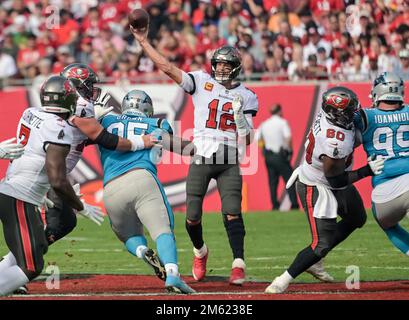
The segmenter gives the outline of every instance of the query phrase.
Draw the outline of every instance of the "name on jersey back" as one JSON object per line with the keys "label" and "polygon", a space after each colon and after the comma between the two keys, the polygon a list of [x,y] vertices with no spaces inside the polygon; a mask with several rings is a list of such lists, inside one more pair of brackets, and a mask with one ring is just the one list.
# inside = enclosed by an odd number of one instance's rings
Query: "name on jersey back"
{"label": "name on jersey back", "polygon": [[41,118],[35,115],[30,111],[29,111],[25,113],[23,117],[24,121],[28,123],[31,126],[35,128],[39,129],[41,125],[44,120],[44,119]]}
{"label": "name on jersey back", "polygon": [[374,117],[375,123],[382,124],[387,123],[398,122],[402,122],[409,121],[409,113],[407,112],[403,112],[405,113],[399,113],[384,115],[375,115]]}

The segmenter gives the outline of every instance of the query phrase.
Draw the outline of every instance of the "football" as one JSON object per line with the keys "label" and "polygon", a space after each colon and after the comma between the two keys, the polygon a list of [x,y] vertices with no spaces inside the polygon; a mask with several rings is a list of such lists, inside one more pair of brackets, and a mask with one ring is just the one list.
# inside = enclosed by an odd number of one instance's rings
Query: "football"
{"label": "football", "polygon": [[142,29],[147,27],[149,23],[149,14],[143,9],[136,9],[129,13],[128,17],[129,25],[136,29]]}

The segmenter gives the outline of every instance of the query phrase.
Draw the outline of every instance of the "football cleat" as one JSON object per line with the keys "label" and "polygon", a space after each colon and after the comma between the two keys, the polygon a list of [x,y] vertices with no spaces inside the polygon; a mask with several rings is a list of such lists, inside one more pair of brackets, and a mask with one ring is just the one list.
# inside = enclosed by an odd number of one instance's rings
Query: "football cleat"
{"label": "football cleat", "polygon": [[245,279],[245,273],[244,269],[240,268],[233,268],[230,276],[229,283],[232,285],[241,285],[244,283]]}
{"label": "football cleat", "polygon": [[192,271],[193,278],[197,281],[202,281],[206,274],[206,265],[208,257],[209,252],[208,248],[207,251],[205,255],[201,258],[194,256]]}
{"label": "football cleat", "polygon": [[27,295],[28,293],[28,287],[25,285],[24,285],[20,287],[13,292],[13,294],[18,295]]}
{"label": "football cleat", "polygon": [[169,275],[166,279],[165,286],[166,291],[170,293],[185,294],[197,293],[196,292],[196,291],[190,287],[179,277]]}
{"label": "football cleat", "polygon": [[280,277],[276,277],[272,283],[265,289],[265,293],[273,294],[277,294],[284,293],[287,288],[288,288],[288,284],[286,284],[280,283],[279,278]]}
{"label": "football cleat", "polygon": [[236,259],[233,261],[232,268],[229,283],[232,285],[241,285],[244,283],[245,279],[245,270],[246,266],[243,260],[241,259]]}
{"label": "football cleat", "polygon": [[166,272],[164,267],[158,256],[152,249],[147,249],[149,250],[146,250],[143,256],[143,260],[151,267],[152,267],[157,277],[163,281],[167,280],[166,279]]}
{"label": "football cleat", "polygon": [[323,264],[323,259],[322,259],[313,265],[308,269],[305,271],[315,277],[317,279],[323,282],[334,282],[334,278],[327,272],[325,270]]}

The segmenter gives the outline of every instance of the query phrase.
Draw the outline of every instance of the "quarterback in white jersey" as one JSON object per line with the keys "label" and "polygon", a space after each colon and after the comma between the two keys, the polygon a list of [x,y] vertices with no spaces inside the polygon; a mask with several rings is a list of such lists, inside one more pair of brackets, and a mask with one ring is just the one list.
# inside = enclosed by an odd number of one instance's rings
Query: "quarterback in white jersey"
{"label": "quarterback in white jersey", "polygon": [[241,56],[237,49],[231,46],[224,46],[215,50],[211,59],[212,70],[211,75],[201,71],[186,73],[172,64],[155,49],[150,44],[147,38],[147,28],[135,29],[131,25],[130,30],[146,54],[155,64],[162,71],[166,74],[192,96],[194,105],[194,144],[196,148],[196,153],[192,160],[189,170],[186,187],[187,202],[186,229],[192,242],[194,255],[192,273],[195,280],[200,281],[205,277],[208,254],[208,250],[203,238],[202,229],[202,203],[211,179],[217,180],[217,185],[222,201],[222,211],[224,224],[232,251],[233,260],[229,283],[235,285],[241,285],[245,280],[244,243],[245,230],[241,212],[241,201],[242,179],[238,162],[239,156],[243,151],[243,146],[251,142],[253,125],[252,117],[256,115],[258,108],[257,96],[251,91],[236,81],[241,69]]}
{"label": "quarterback in white jersey", "polygon": [[[266,288],[265,293],[281,293],[285,291],[292,280],[302,273],[306,271],[323,281],[333,281],[332,277],[323,270],[321,260],[336,246],[345,239],[355,230],[362,227],[366,221],[366,212],[361,198],[353,183],[365,177],[382,173],[384,159],[368,159],[368,164],[360,169],[352,171],[350,170],[355,138],[355,129],[353,123],[354,113],[359,107],[359,102],[355,93],[344,87],[335,87],[324,92],[322,99],[322,109],[309,132],[308,139],[305,146],[306,150],[305,158],[300,168],[296,169],[288,184],[289,185],[295,181],[297,176],[296,189],[308,219],[312,237],[312,244],[300,251],[288,269],[280,276],[275,278],[273,282]],[[337,214],[343,219],[337,222]]]}
{"label": "quarterback in white jersey", "polygon": [[208,74],[202,71],[196,71],[187,73],[188,77],[184,76],[184,81],[180,84],[185,91],[192,94],[194,109],[194,144],[197,149],[196,154],[209,158],[218,150],[221,143],[236,148],[237,146],[237,131],[232,106],[233,99],[238,96],[242,97],[243,113],[250,129],[253,127],[252,117],[255,116],[258,110],[258,100],[255,94],[241,83],[236,87],[228,89],[213,78]]}
{"label": "quarterback in white jersey", "polygon": [[0,295],[4,295],[12,292],[41,273],[44,264],[43,255],[47,252],[48,245],[45,237],[44,228],[38,207],[42,204],[50,186],[73,208],[82,214],[87,215],[95,209],[82,202],[77,196],[66,176],[66,158],[73,140],[72,128],[66,120],[74,113],[76,102],[78,97],[74,85],[67,79],[60,76],[53,76],[47,80],[41,89],[40,94],[42,105],[42,110],[31,108],[25,110],[18,126],[17,136],[19,143],[25,146],[24,156],[13,161],[9,166],[6,177],[0,184],[0,218],[3,224],[5,237],[7,245],[11,251],[2,262],[0,268]]}

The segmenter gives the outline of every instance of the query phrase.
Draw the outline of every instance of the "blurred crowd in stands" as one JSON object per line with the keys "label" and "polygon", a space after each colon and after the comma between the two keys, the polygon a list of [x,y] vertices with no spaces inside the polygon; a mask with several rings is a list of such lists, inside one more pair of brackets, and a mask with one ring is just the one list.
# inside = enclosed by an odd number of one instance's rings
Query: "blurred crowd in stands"
{"label": "blurred crowd in stands", "polygon": [[158,72],[150,60],[146,58],[129,31],[127,15],[133,8],[144,7],[151,16],[149,38],[159,51],[179,67],[187,71],[202,69],[210,72],[210,58],[215,48],[225,44],[234,45],[240,49],[242,56],[242,79],[248,81],[293,81],[326,79],[349,81],[370,81],[383,71],[395,71],[405,80],[409,80],[409,0],[191,0],[104,0],[0,0],[0,78],[25,80],[39,85],[51,74],[60,72],[67,64],[75,61],[89,64],[98,73],[99,77],[109,83],[122,84],[167,81],[166,77]]}

